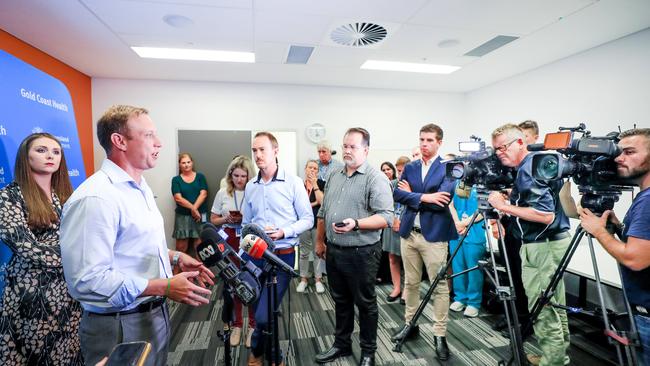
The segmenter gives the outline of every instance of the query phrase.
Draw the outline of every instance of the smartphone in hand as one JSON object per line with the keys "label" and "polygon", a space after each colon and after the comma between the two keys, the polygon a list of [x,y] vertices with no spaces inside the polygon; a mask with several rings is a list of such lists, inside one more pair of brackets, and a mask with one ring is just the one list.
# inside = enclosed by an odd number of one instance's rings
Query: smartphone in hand
{"label": "smartphone in hand", "polygon": [[113,349],[109,356],[106,366],[140,366],[144,365],[151,350],[151,344],[143,341],[137,342],[129,342],[117,344]]}
{"label": "smartphone in hand", "polygon": [[335,225],[335,227],[345,227],[347,224],[344,222],[337,222],[333,225]]}

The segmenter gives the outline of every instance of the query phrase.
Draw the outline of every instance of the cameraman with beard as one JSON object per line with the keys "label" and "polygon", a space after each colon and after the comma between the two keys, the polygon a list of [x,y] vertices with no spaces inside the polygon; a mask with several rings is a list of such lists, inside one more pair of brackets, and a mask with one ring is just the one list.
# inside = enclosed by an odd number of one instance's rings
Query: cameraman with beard
{"label": "cameraman with beard", "polygon": [[[545,182],[534,179],[532,171],[532,158],[535,153],[528,152],[524,133],[518,125],[507,124],[492,131],[492,145],[499,160],[504,166],[516,168],[517,173],[513,188],[509,196],[499,192],[492,192],[487,201],[497,210],[512,217],[515,223],[511,228],[518,231],[516,237],[521,238],[522,245],[519,252],[522,263],[522,281],[528,300],[528,306],[531,310],[536,300],[549,283],[570,243],[569,222],[561,207],[558,196],[563,183],[561,179]],[[533,326],[543,355],[527,355],[528,361],[535,365],[550,365],[561,366],[570,363],[566,351],[569,345],[569,331],[566,311],[550,306],[545,306]],[[551,300],[556,303],[565,304],[564,283],[560,282]]]}
{"label": "cameraman with beard", "polygon": [[[627,179],[632,183],[638,184],[640,189],[625,217],[622,225],[612,210],[607,210],[599,217],[587,209],[583,209],[580,215],[581,225],[583,229],[597,239],[606,251],[611,255],[621,264],[620,269],[624,286],[632,309],[642,347],[639,353],[639,358],[645,366],[650,364],[650,280],[650,207],[650,141],[650,128],[627,130],[619,135],[620,140],[618,144],[622,152],[615,160],[619,177]],[[618,232],[622,232],[620,241],[607,231],[606,224],[608,220],[618,227]]]}

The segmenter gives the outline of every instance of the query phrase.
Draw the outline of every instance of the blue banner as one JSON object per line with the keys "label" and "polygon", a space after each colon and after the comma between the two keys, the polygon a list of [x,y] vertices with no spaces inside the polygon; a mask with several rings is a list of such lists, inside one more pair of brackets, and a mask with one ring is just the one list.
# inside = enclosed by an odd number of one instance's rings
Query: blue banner
{"label": "blue banner", "polygon": [[[35,132],[47,132],[57,137],[63,147],[71,181],[74,188],[81,184],[86,177],[71,96],[65,85],[57,79],[28,64],[0,49],[0,189],[13,181],[14,165],[18,147],[24,138],[28,135]],[[0,242],[0,265],[6,264],[11,257],[11,253],[7,247]],[[0,292],[4,288],[4,284],[0,282]]]}

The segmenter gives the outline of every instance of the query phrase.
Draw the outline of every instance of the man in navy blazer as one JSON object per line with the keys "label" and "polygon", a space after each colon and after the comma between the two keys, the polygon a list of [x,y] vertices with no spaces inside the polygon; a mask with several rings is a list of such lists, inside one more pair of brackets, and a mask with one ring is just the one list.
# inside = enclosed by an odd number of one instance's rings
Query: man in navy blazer
{"label": "man in navy blazer", "polygon": [[[407,327],[415,313],[420,301],[420,286],[423,263],[426,267],[429,278],[432,282],[439,269],[447,261],[448,241],[458,237],[452,217],[448,209],[455,187],[455,181],[445,177],[445,165],[438,154],[438,150],[442,142],[443,130],[435,124],[427,124],[421,128],[419,135],[421,158],[406,165],[394,194],[394,200],[404,205],[406,208],[402,215],[399,233],[401,237],[401,253],[405,274],[406,305],[405,314],[405,324],[393,337],[394,341],[407,337],[415,336],[419,330],[417,326]],[[433,293],[434,317],[434,344],[437,357],[441,360],[448,359],[449,353],[446,341],[446,332],[449,304],[449,290],[447,281],[440,281]]]}

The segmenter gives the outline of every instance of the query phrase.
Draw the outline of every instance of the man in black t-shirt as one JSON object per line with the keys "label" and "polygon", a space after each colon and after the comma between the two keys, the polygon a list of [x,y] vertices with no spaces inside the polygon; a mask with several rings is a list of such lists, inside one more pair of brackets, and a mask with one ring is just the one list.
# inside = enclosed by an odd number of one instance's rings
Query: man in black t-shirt
{"label": "man in black t-shirt", "polygon": [[[580,216],[582,227],[599,241],[605,250],[621,264],[620,268],[625,289],[634,313],[634,317],[642,347],[639,353],[641,359],[645,365],[650,365],[650,188],[650,132],[650,128],[628,130],[620,134],[619,146],[623,152],[616,158],[619,177],[626,178],[639,185],[640,189],[625,217],[622,225],[611,210],[605,211],[599,218],[587,209],[583,209]],[[604,228],[608,220],[617,226],[622,241],[618,240]]]}

